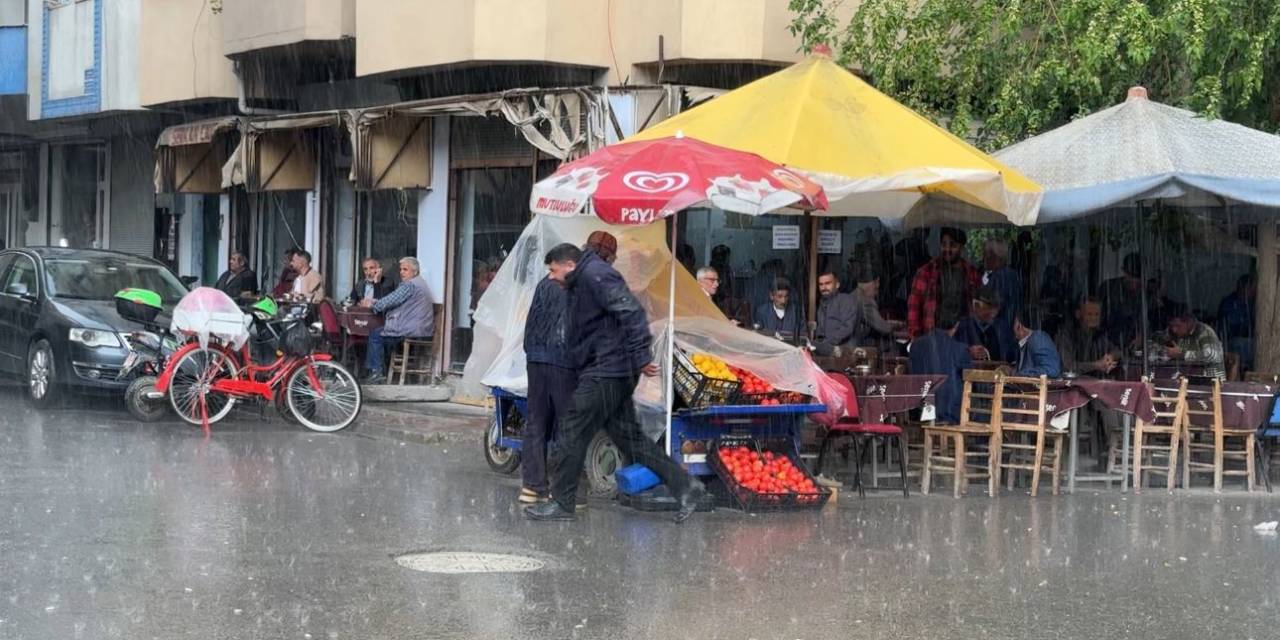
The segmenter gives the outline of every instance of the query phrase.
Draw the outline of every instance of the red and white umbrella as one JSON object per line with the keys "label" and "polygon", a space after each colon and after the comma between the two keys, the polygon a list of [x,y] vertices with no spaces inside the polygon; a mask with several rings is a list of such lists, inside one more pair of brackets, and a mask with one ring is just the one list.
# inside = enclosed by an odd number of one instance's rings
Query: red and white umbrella
{"label": "red and white umbrella", "polygon": [[529,206],[534,213],[563,217],[594,214],[609,224],[648,224],[689,208],[710,207],[751,215],[760,215],[787,207],[810,210],[827,208],[827,199],[820,185],[756,154],[733,150],[679,135],[654,140],[614,144],[562,166],[551,176],[533,185]]}

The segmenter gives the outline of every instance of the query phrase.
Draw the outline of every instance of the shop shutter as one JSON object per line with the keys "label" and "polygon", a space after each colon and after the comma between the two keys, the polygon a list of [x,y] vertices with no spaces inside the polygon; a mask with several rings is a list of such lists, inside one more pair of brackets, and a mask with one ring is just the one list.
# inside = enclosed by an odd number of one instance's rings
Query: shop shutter
{"label": "shop shutter", "polygon": [[507,160],[520,159],[532,161],[533,147],[524,138],[519,129],[508,122],[502,117],[497,115],[486,117],[456,117],[451,119],[451,129],[450,160],[454,163],[472,163],[483,160]]}

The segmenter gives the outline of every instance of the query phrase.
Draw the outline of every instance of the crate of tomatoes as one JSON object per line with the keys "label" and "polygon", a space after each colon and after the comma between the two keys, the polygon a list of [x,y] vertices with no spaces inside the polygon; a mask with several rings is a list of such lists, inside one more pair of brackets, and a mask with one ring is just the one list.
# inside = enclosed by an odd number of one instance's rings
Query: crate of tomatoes
{"label": "crate of tomatoes", "polygon": [[724,361],[710,354],[698,353],[687,355],[682,351],[676,350],[674,355],[675,367],[673,371],[674,385],[677,393],[685,406],[692,408],[701,408],[709,406],[730,404],[738,394],[740,382]]}
{"label": "crate of tomatoes", "polygon": [[757,405],[764,406],[794,404],[803,404],[807,397],[800,393],[777,390],[772,385],[746,369],[730,366],[729,371],[737,377],[740,382],[738,394],[733,400],[734,405]]}
{"label": "crate of tomatoes", "polygon": [[830,490],[817,485],[793,451],[792,442],[785,438],[756,438],[748,436],[726,435],[719,438],[708,455],[708,464],[724,483],[738,506],[744,511],[751,512],[821,508],[831,496]]}

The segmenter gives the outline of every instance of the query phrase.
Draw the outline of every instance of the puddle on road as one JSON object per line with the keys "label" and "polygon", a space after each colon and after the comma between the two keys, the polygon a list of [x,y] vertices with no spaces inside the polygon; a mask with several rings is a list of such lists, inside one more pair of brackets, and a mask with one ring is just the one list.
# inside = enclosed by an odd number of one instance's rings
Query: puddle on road
{"label": "puddle on road", "polygon": [[535,558],[517,555],[479,552],[430,552],[428,553],[410,553],[396,556],[395,561],[400,566],[417,571],[447,574],[530,572],[543,568],[546,562]]}

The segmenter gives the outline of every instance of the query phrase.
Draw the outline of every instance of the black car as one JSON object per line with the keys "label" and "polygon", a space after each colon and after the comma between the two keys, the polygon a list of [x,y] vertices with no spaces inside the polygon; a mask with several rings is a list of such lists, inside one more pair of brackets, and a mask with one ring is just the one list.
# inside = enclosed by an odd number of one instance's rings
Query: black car
{"label": "black car", "polygon": [[0,373],[18,376],[25,381],[29,398],[39,408],[53,405],[63,389],[73,388],[83,391],[124,389],[129,380],[116,380],[127,353],[121,334],[141,328],[117,315],[113,295],[123,288],[134,287],[157,291],[168,311],[188,290],[165,265],[152,259],[112,251],[43,247],[0,250]]}

